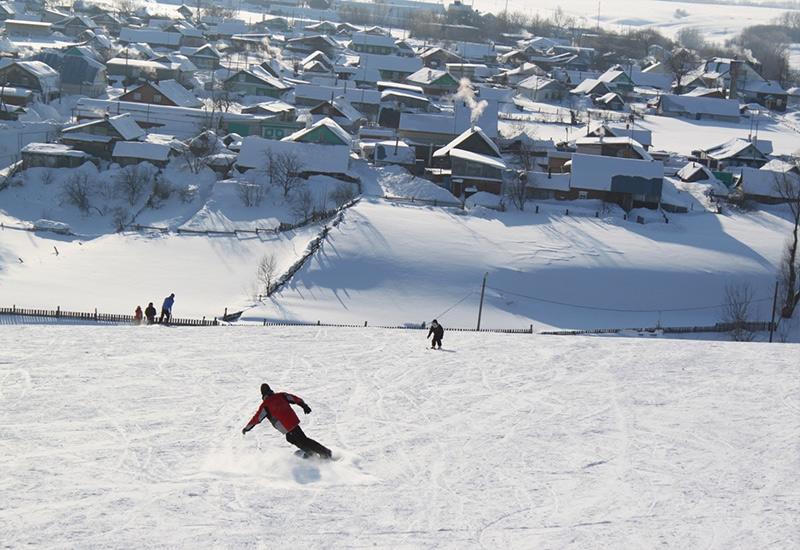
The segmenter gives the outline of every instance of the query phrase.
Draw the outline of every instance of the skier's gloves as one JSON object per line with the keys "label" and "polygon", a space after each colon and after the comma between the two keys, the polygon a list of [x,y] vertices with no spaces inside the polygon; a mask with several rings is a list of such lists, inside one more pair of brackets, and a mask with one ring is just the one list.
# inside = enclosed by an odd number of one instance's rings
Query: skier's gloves
{"label": "skier's gloves", "polygon": [[242,429],[242,434],[245,435],[247,433],[247,429],[245,428]]}
{"label": "skier's gloves", "polygon": [[311,409],[310,406],[306,405],[303,408],[303,410],[306,415],[311,413]]}

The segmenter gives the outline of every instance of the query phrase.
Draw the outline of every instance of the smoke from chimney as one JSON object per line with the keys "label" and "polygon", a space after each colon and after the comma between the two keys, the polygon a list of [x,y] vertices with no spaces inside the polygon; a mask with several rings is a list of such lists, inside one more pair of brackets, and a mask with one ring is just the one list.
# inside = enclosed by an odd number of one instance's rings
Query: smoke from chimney
{"label": "smoke from chimney", "polygon": [[470,110],[471,114],[470,118],[473,125],[477,122],[488,105],[486,100],[477,101],[475,97],[475,92],[471,85],[471,81],[467,78],[462,78],[459,83],[459,88],[454,97],[463,101]]}

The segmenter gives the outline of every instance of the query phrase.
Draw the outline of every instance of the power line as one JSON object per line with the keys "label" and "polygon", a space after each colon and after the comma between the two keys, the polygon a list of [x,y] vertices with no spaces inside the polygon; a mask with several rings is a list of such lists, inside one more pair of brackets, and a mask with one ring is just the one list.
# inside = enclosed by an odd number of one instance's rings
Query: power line
{"label": "power line", "polygon": [[[614,308],[569,303],[521,294],[506,290],[486,286],[492,290],[510,295],[541,302],[568,307],[591,310],[612,312],[625,313],[655,313],[672,312],[695,311],[717,309],[725,307],[725,303],[711,306],[702,306],[681,308],[643,309],[636,309]],[[770,296],[769,298],[754,299],[750,302],[761,302],[773,300]]]}
{"label": "power line", "polygon": [[436,319],[441,318],[445,315],[450,311],[459,305],[463,302],[468,298],[474,294],[476,294],[476,290],[472,290],[466,295],[457,302],[451,306],[441,313],[435,316]]}

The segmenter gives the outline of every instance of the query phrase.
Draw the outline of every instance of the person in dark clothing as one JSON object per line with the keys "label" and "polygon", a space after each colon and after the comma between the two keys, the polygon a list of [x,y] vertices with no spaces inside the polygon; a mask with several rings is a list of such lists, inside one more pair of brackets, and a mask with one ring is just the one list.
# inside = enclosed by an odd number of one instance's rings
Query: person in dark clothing
{"label": "person in dark clothing", "polygon": [[157,312],[152,302],[150,302],[145,310],[145,316],[147,320],[147,324],[155,324],[155,317]]}
{"label": "person in dark clothing", "polygon": [[174,304],[175,298],[174,292],[165,299],[162,305],[161,314],[159,319],[159,323],[163,323],[166,318],[166,323],[168,324],[172,316],[172,309]]}
{"label": "person in dark clothing", "polygon": [[433,336],[431,349],[441,349],[442,341],[444,330],[442,326],[438,322],[435,318],[431,323],[429,331],[427,338],[430,338],[432,334]]}
{"label": "person in dark clothing", "polygon": [[252,429],[264,419],[268,419],[275,429],[284,434],[287,441],[300,449],[308,456],[315,454],[326,459],[332,459],[332,451],[314,440],[307,437],[300,427],[300,421],[291,407],[292,404],[300,406],[306,415],[311,412],[311,408],[298,396],[282,392],[275,393],[265,382],[261,387],[262,402],[255,414],[242,431],[243,435]]}

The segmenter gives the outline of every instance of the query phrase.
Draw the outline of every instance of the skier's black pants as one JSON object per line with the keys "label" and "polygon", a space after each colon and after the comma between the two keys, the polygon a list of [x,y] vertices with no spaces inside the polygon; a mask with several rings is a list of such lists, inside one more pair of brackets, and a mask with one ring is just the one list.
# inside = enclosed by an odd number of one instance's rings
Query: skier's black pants
{"label": "skier's black pants", "polygon": [[297,426],[286,434],[286,440],[290,443],[296,446],[308,454],[316,454],[324,458],[331,458],[331,451],[327,448],[316,441],[307,437],[299,426]]}
{"label": "skier's black pants", "polygon": [[442,339],[435,336],[434,335],[432,342],[432,347],[436,347],[438,346],[440,349],[442,344]]}

